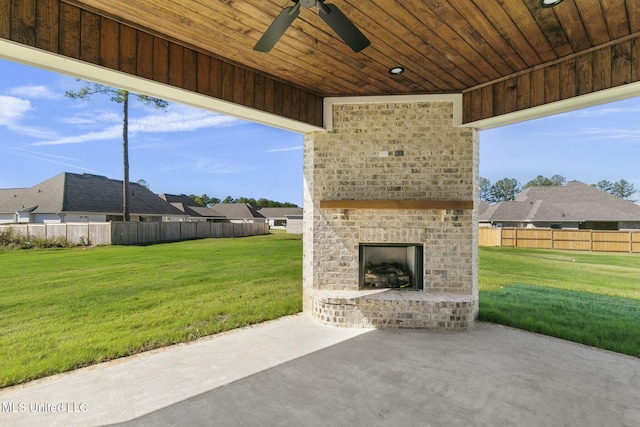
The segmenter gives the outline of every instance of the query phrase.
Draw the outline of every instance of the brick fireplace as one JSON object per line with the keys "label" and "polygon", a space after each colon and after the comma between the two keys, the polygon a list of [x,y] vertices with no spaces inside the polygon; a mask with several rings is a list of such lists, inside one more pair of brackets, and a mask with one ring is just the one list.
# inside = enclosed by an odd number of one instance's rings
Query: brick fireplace
{"label": "brick fireplace", "polygon": [[333,130],[308,134],[305,138],[305,184],[303,309],[322,323],[340,326],[424,328],[450,330],[466,330],[472,328],[478,306],[477,273],[477,223],[473,202],[477,197],[478,140],[476,130],[454,126],[455,100],[429,100],[394,102],[389,97],[386,103],[358,99],[331,105]]}

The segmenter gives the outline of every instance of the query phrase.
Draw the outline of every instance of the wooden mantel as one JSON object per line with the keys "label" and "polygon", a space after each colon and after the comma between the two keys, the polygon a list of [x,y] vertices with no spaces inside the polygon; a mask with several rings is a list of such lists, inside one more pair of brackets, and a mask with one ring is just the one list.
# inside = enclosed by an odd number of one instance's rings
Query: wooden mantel
{"label": "wooden mantel", "polygon": [[399,209],[430,210],[437,209],[444,210],[464,210],[473,209],[473,201],[445,200],[320,200],[320,208],[335,209]]}

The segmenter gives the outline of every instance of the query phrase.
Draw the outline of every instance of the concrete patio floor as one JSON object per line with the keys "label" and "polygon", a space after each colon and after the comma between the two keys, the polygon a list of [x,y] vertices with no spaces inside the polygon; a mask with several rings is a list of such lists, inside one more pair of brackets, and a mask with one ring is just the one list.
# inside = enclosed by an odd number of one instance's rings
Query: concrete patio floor
{"label": "concrete patio floor", "polygon": [[193,343],[173,346],[0,390],[0,426],[86,426],[119,424],[130,426],[551,426],[640,426],[640,359],[622,355],[493,324],[478,323],[472,332],[442,332],[411,330],[344,329],[320,325],[303,313],[203,339]]}

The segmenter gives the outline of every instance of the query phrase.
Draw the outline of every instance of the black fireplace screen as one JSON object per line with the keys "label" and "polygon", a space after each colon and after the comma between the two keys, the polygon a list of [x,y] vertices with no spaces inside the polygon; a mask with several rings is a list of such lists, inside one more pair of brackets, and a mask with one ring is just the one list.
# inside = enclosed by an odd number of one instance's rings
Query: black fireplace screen
{"label": "black fireplace screen", "polygon": [[405,289],[423,289],[423,246],[419,244],[372,244],[368,243],[359,245],[360,275],[360,289],[388,288]]}

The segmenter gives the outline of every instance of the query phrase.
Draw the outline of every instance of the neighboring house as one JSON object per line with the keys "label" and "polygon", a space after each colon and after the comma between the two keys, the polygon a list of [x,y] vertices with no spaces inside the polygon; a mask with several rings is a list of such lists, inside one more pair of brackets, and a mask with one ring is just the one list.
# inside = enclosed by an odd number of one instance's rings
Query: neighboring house
{"label": "neighboring house", "polygon": [[[30,188],[0,189],[0,223],[54,223],[122,221],[122,181],[109,179],[103,176],[88,174],[74,174],[65,172]],[[137,183],[130,183],[131,194],[129,203],[131,221],[185,221],[189,216]]]}
{"label": "neighboring house", "polygon": [[181,211],[189,216],[189,221],[194,222],[200,221],[215,222],[228,222],[227,218],[223,215],[210,208],[204,207],[200,205],[192,199],[184,194],[180,195],[162,194],[159,197],[168,202]]}
{"label": "neighboring house", "polygon": [[220,203],[211,207],[212,210],[227,218],[229,222],[236,223],[264,223],[268,220],[258,212],[257,208],[249,204],[239,203]]}
{"label": "neighboring house", "polygon": [[494,205],[480,204],[478,210],[480,226],[489,226],[531,228],[541,227],[548,228],[588,229],[605,230],[640,229],[640,206],[630,201],[625,200],[594,187],[578,181],[572,181],[562,186],[551,186],[529,187],[521,193],[512,201],[502,202]]}
{"label": "neighboring house", "polygon": [[303,209],[296,207],[285,207],[273,208],[265,207],[263,208],[259,208],[258,213],[265,217],[272,229],[286,229],[287,233],[302,234],[302,229]]}

